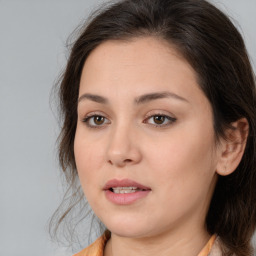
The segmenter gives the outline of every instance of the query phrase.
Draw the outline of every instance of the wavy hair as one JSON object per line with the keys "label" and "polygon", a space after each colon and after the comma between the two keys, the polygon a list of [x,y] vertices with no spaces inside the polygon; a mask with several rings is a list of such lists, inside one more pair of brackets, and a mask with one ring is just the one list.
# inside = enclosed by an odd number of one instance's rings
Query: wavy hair
{"label": "wavy hair", "polygon": [[66,68],[58,84],[58,92],[61,114],[63,123],[59,139],[59,160],[69,186],[68,191],[62,205],[53,217],[52,222],[56,224],[55,231],[63,221],[72,215],[72,209],[84,199],[77,183],[77,173],[74,155],[74,141],[77,119],[77,105],[80,79],[83,66],[89,54],[99,45],[108,40],[129,40],[133,38],[148,36],[159,38],[164,40],[177,50],[190,64],[197,74],[200,87],[210,102],[213,110],[215,135],[217,139],[225,136],[224,131],[233,122],[243,117],[247,118],[249,125],[249,134],[243,158],[234,173],[227,176],[219,176],[206,219],[206,225],[209,233],[218,235],[224,245],[223,254],[228,255],[247,256],[252,254],[251,239],[256,226],[256,101],[255,78],[242,37],[228,17],[213,5],[204,0],[123,0],[110,3],[92,14],[89,20],[82,28],[78,37],[73,44]]}

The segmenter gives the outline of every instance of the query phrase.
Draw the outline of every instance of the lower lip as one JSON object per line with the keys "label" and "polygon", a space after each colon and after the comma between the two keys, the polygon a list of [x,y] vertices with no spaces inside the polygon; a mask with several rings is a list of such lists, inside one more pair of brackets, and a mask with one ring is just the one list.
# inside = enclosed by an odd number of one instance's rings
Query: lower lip
{"label": "lower lip", "polygon": [[139,191],[138,191],[131,193],[127,193],[121,194],[115,193],[109,190],[105,190],[105,194],[108,200],[115,204],[122,205],[128,205],[133,203],[138,200],[146,197],[151,190]]}

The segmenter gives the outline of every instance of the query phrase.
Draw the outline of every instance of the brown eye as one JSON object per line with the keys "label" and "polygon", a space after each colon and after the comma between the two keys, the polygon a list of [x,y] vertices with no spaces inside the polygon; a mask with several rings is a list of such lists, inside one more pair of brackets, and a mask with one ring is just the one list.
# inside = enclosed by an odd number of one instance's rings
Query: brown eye
{"label": "brown eye", "polygon": [[104,123],[105,119],[103,116],[94,116],[93,120],[96,125],[102,125]]}
{"label": "brown eye", "polygon": [[88,116],[83,119],[83,121],[88,127],[93,128],[101,128],[108,124],[110,124],[110,122],[106,117],[99,115],[90,115],[92,116]]}
{"label": "brown eye", "polygon": [[166,127],[170,125],[176,121],[177,119],[173,117],[161,114],[156,114],[158,115],[153,115],[147,118],[144,122],[145,123],[149,123],[147,124],[154,125],[156,127]]}
{"label": "brown eye", "polygon": [[159,116],[161,115],[157,116],[154,116],[154,122],[157,124],[163,124],[166,118],[165,116]]}

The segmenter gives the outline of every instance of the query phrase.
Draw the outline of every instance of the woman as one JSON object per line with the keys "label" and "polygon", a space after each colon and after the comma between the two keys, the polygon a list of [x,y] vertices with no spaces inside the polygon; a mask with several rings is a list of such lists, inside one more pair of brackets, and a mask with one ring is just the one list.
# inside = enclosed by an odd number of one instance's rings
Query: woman
{"label": "woman", "polygon": [[77,175],[86,198],[94,213],[106,227],[107,231],[90,246],[76,255],[102,255],[106,256],[125,255],[235,255],[240,256],[253,255],[250,241],[255,230],[256,180],[255,170],[256,162],[256,97],[254,76],[241,35],[227,17],[214,6],[203,0],[122,0],[108,6],[94,16],[83,30],[73,46],[60,86],[60,101],[64,119],[60,140],[60,161],[71,187],[76,187],[75,183]]}

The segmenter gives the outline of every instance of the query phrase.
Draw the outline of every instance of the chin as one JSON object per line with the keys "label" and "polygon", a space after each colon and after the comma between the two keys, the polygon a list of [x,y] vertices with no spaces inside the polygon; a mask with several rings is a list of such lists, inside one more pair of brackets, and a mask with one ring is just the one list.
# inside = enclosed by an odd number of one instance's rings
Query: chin
{"label": "chin", "polygon": [[112,234],[113,234],[120,237],[135,238],[140,238],[145,237],[149,234],[145,231],[147,230],[141,230],[135,229],[137,230],[131,229],[126,230],[119,228],[115,229],[110,230]]}
{"label": "chin", "polygon": [[114,234],[121,237],[129,237],[133,238],[144,237],[149,232],[148,227],[148,226],[146,223],[144,224],[140,222],[137,221],[139,220],[122,220],[114,219],[113,221],[109,221],[105,222],[106,224],[107,229],[109,230]]}

